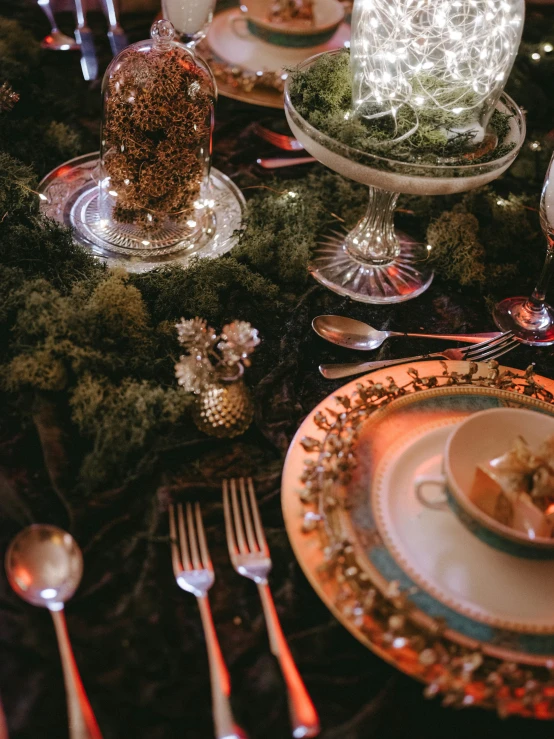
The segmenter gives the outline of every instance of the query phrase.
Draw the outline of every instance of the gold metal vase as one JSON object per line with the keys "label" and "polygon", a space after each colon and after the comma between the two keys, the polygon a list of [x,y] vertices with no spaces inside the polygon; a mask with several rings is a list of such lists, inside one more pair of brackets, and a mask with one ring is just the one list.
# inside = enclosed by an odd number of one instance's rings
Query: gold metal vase
{"label": "gold metal vase", "polygon": [[241,375],[237,378],[231,379],[224,378],[207,384],[197,396],[192,413],[192,417],[198,429],[211,436],[222,438],[233,438],[245,432],[251,424],[254,414],[254,407],[251,395]]}

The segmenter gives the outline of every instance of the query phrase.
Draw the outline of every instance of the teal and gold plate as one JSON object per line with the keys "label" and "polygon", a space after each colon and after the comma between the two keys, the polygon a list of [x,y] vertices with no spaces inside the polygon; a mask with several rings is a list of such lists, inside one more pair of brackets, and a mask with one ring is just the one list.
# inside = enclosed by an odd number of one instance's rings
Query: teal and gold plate
{"label": "teal and gold plate", "polygon": [[282,501],[287,530],[298,559],[312,585],[339,620],[364,644],[405,672],[428,683],[428,694],[442,693],[455,705],[495,705],[501,713],[554,717],[554,561],[524,559],[493,549],[468,530],[451,510],[429,510],[418,501],[413,484],[417,476],[439,473],[446,441],[454,426],[477,411],[501,407],[525,408],[554,416],[554,382],[527,373],[459,362],[425,362],[414,365],[415,373],[408,365],[382,370],[350,383],[321,403],[303,423],[289,449],[283,476]]}

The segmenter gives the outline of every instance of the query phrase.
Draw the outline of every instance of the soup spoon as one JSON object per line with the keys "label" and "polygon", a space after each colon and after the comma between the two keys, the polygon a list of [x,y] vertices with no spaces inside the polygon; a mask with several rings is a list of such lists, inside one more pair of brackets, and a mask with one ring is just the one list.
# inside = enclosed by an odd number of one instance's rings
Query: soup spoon
{"label": "soup spoon", "polygon": [[32,605],[48,608],[53,619],[62,661],[68,708],[70,739],[103,739],[84,689],[70,643],[64,613],[64,603],[73,596],[81,580],[83,568],[83,560],[81,550],[71,535],[59,528],[50,525],[36,524],[23,529],[11,542],[6,553],[5,564],[9,583],[17,595]]}
{"label": "soup spoon", "polygon": [[488,339],[500,336],[499,332],[486,333],[442,335],[438,334],[413,333],[378,330],[363,322],[346,317],[335,315],[321,315],[313,319],[312,326],[315,332],[322,338],[338,346],[365,351],[375,350],[383,344],[386,339],[397,336],[423,338],[457,341],[467,343],[479,343]]}

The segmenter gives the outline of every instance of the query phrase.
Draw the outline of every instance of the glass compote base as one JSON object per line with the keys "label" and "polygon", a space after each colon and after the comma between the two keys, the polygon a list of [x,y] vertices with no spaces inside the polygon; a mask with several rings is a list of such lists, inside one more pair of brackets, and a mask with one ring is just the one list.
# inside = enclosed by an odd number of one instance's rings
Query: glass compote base
{"label": "glass compote base", "polygon": [[364,217],[350,233],[335,231],[327,234],[320,243],[310,265],[310,272],[317,280],[333,291],[362,302],[377,303],[401,302],[417,296],[426,290],[433,280],[433,272],[428,260],[428,251],[424,246],[403,233],[397,232],[394,227],[394,210],[399,194],[370,187],[368,208]]}
{"label": "glass compote base", "polygon": [[[496,106],[498,110],[509,115],[510,130],[503,144],[513,143],[513,148],[503,156],[484,163],[454,163],[422,164],[396,160],[360,151],[329,137],[315,128],[298,113],[291,100],[291,75],[285,86],[285,112],[292,132],[310,154],[326,166],[344,176],[369,187],[369,200],[366,214],[353,230],[346,234],[331,233],[324,239],[313,256],[310,271],[317,280],[335,292],[366,303],[398,303],[420,295],[432,283],[433,273],[429,261],[429,247],[395,231],[393,221],[395,207],[400,193],[420,195],[443,195],[457,193],[483,186],[501,175],[514,160],[525,138],[525,121],[520,109],[507,95],[503,94]],[[315,55],[301,64],[299,70],[306,70],[320,55]],[[492,152],[497,140],[490,135]]]}

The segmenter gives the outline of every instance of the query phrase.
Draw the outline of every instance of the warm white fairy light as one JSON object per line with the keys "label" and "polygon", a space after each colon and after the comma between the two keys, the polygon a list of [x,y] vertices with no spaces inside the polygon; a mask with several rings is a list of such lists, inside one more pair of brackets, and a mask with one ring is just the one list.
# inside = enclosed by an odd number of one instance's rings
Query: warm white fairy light
{"label": "warm white fairy light", "polygon": [[351,47],[353,82],[353,108],[369,119],[391,114],[396,120],[402,107],[408,105],[413,112],[411,129],[397,134],[402,139],[417,131],[422,112],[432,109],[460,119],[456,131],[475,130],[475,141],[482,139],[488,119],[503,88],[517,52],[523,26],[524,0],[354,0]]}

